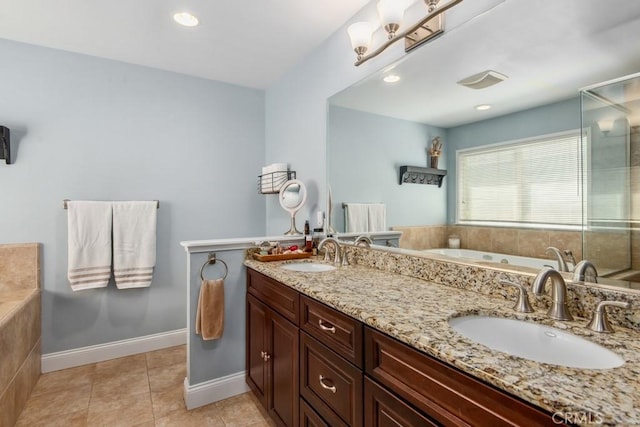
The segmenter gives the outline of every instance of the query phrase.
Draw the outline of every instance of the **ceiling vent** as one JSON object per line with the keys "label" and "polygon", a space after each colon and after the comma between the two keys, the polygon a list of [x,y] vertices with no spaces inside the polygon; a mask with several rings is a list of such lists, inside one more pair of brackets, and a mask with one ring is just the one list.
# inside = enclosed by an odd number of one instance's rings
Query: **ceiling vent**
{"label": "ceiling vent", "polygon": [[464,86],[474,89],[483,89],[494,85],[503,81],[507,79],[508,77],[500,73],[491,70],[487,70],[476,74],[459,81],[457,83]]}

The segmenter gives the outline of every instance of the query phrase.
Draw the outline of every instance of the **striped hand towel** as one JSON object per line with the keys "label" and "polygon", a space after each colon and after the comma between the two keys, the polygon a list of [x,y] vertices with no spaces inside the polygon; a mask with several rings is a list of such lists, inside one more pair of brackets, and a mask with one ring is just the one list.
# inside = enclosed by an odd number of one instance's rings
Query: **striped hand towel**
{"label": "striped hand towel", "polygon": [[112,210],[110,202],[81,201],[68,201],[68,279],[74,291],[87,289],[107,287],[111,273],[111,248]]}
{"label": "striped hand towel", "polygon": [[156,259],[156,241],[157,201],[131,201],[129,202],[113,202],[113,253],[114,261],[113,266],[116,285],[119,289],[149,287],[151,282]]}

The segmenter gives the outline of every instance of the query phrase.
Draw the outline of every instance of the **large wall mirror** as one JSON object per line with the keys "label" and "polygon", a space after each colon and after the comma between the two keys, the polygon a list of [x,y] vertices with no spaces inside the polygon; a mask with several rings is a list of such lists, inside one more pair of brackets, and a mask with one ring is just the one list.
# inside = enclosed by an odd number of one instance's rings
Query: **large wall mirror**
{"label": "large wall mirror", "polygon": [[[631,185],[634,174],[632,140],[638,138],[638,124],[629,121],[638,103],[614,101],[599,93],[598,101],[581,97],[581,88],[640,72],[640,53],[637,36],[640,32],[640,2],[625,0],[566,0],[559,2],[510,0],[488,2],[490,8],[431,42],[329,99],[327,139],[328,184],[332,192],[333,214],[331,222],[338,232],[345,232],[343,204],[354,203],[385,203],[387,228],[402,231],[401,249],[426,250],[447,247],[448,238],[455,233],[464,248],[552,261],[554,254],[546,251],[549,245],[566,251],[578,261],[589,256],[602,266],[602,275],[634,270],[634,258],[640,271],[640,246],[633,255],[633,219],[629,214],[631,200],[640,200],[640,188]],[[602,226],[583,239],[583,224],[574,225],[525,223],[520,227],[460,222],[458,153],[490,145],[515,143],[535,139],[563,138],[577,131],[577,147],[571,155],[578,178],[578,216],[592,212],[615,212],[618,230],[610,234],[611,227]],[[448,170],[442,186],[399,183],[399,167],[405,165],[429,167],[428,149],[436,136],[445,144],[438,168]],[[568,166],[553,161],[568,155],[560,151],[541,164],[549,169],[527,179],[538,182],[538,190],[550,193],[563,186],[549,173]],[[489,69],[507,77],[504,81],[480,90],[456,83]],[[593,114],[593,102],[610,103],[599,111],[617,111],[608,119],[614,128],[607,131],[602,117]],[[612,249],[623,251],[626,264],[616,265],[607,258]],[[601,144],[584,148],[581,141],[586,136]],[[621,222],[627,230],[619,239]],[[605,217],[588,225],[602,225]],[[555,203],[559,212],[564,209],[563,203]],[[614,163],[618,171],[611,175]],[[476,108],[488,104],[490,109]]]}

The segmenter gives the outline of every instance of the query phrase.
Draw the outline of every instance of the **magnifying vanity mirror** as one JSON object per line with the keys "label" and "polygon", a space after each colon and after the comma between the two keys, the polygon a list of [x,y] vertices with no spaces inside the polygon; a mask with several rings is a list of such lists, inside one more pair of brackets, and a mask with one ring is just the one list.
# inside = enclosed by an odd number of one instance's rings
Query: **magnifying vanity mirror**
{"label": "magnifying vanity mirror", "polygon": [[295,221],[295,215],[303,206],[307,197],[307,191],[305,185],[300,180],[294,179],[286,182],[281,188],[279,194],[279,200],[280,204],[284,210],[290,213],[291,219],[291,225],[289,230],[283,235],[298,235],[303,234],[296,228]]}

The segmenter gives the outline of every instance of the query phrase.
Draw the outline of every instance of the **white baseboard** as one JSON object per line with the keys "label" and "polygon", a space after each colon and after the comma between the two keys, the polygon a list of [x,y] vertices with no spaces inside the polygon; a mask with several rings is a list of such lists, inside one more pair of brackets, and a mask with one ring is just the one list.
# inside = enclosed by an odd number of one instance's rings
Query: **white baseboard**
{"label": "white baseboard", "polygon": [[184,381],[184,399],[186,407],[189,410],[231,397],[247,392],[250,390],[245,380],[246,375],[245,371],[237,373],[191,386],[190,386],[186,377]]}
{"label": "white baseboard", "polygon": [[45,373],[79,366],[156,350],[179,345],[185,344],[187,339],[187,330],[184,329],[172,331],[102,344],[75,349],[52,353],[42,355],[41,364],[41,372]]}

